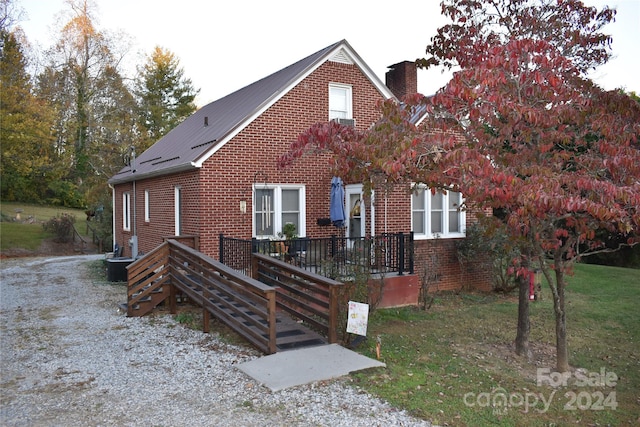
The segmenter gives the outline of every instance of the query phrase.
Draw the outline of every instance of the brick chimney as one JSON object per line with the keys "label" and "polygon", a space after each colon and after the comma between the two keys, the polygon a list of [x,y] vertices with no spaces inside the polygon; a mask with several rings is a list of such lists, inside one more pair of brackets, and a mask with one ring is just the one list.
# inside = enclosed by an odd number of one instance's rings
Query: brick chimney
{"label": "brick chimney", "polygon": [[400,101],[407,95],[413,94],[417,93],[417,68],[415,62],[408,61],[404,61],[390,66],[385,76],[386,80],[386,85]]}

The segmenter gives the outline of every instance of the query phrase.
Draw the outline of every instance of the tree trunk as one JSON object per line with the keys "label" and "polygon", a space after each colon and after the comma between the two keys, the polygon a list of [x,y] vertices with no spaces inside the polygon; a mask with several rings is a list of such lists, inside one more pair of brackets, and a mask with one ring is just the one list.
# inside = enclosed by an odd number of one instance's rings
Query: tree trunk
{"label": "tree trunk", "polygon": [[566,372],[569,370],[566,326],[565,305],[565,280],[563,268],[561,260],[556,259],[555,263],[556,283],[556,292],[554,295],[554,308],[556,319],[556,368],[557,372]]}
{"label": "tree trunk", "polygon": [[529,361],[532,361],[532,354],[529,345],[530,322],[529,315],[529,278],[521,275],[518,279],[519,285],[519,295],[518,314],[517,333],[515,341],[515,351],[517,355],[526,356]]}

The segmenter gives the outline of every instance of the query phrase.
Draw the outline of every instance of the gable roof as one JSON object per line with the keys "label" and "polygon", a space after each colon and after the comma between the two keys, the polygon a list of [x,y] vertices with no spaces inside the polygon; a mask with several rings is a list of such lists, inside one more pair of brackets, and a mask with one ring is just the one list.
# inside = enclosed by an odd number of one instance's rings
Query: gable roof
{"label": "gable roof", "polygon": [[380,80],[346,41],[342,40],[327,47],[289,66],[203,107],[186,119],[139,156],[132,165],[122,169],[107,182],[111,184],[125,183],[139,179],[196,169],[202,166],[204,162],[259,115],[276,102],[297,84],[328,60],[342,62],[355,63],[385,98],[394,98],[393,94]]}

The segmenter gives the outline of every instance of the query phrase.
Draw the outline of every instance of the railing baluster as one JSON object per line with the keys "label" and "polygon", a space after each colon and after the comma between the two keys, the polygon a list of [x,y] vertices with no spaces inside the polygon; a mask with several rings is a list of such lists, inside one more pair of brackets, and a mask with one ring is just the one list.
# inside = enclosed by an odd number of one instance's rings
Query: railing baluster
{"label": "railing baluster", "polygon": [[402,232],[401,232],[397,235],[398,259],[398,265],[397,267],[398,271],[398,275],[403,275],[404,265],[405,260],[404,257],[404,252],[405,248],[404,241],[404,236]]}

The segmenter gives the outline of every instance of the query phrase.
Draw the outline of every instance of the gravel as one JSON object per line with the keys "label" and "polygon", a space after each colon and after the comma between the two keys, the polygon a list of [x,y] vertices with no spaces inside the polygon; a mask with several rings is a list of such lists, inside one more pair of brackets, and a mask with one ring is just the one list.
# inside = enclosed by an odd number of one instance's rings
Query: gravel
{"label": "gravel", "polygon": [[1,357],[0,424],[7,426],[364,426],[431,426],[428,422],[414,418],[350,384],[349,377],[272,392],[238,370],[234,365],[262,356],[250,348],[226,344],[214,333],[206,334],[183,327],[167,315],[127,318],[116,306],[127,298],[125,285],[92,280],[87,269],[90,261],[100,259],[100,255],[3,260],[0,269],[0,328],[2,344]]}

